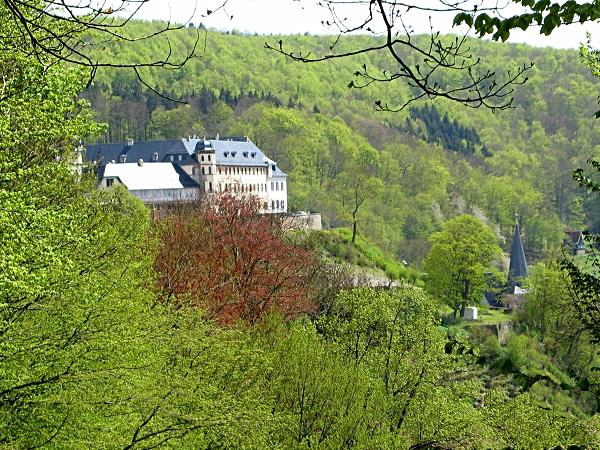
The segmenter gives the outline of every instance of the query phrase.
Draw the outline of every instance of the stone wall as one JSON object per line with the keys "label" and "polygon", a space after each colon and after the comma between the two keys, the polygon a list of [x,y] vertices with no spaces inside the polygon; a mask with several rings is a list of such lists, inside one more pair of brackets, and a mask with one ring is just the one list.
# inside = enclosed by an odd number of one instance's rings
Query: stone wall
{"label": "stone wall", "polygon": [[283,215],[283,220],[286,227],[290,229],[309,230],[322,230],[322,222],[320,213],[302,212],[292,213]]}

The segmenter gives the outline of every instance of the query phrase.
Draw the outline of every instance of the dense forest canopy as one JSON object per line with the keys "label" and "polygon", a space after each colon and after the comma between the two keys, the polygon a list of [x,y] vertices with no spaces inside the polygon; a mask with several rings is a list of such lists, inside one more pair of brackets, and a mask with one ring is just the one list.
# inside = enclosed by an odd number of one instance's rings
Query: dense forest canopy
{"label": "dense forest canopy", "polygon": [[[143,70],[144,79],[166,96],[179,99],[187,104],[173,103],[146,90],[130,71],[101,72],[85,94],[95,109],[97,119],[109,125],[104,141],[120,141],[128,137],[140,140],[183,137],[190,135],[242,134],[247,135],[290,173],[290,205],[293,209],[322,211],[328,226],[350,226],[356,222],[358,230],[393,254],[420,266],[428,247],[427,238],[445,219],[467,211],[485,219],[502,236],[509,237],[516,212],[523,219],[526,252],[534,259],[553,250],[561,242],[563,229],[596,228],[600,211],[597,199],[571,183],[571,171],[599,152],[600,136],[595,126],[597,80],[580,64],[578,51],[545,49],[473,40],[467,42],[472,53],[482,59],[477,70],[498,71],[533,60],[526,85],[516,87],[513,109],[502,111],[466,108],[445,100],[413,102],[409,109],[396,113],[376,111],[373,100],[384,97],[399,100],[412,96],[410,87],[402,84],[376,84],[360,89],[347,88],[357,65],[389,69],[391,62],[382,54],[369,54],[312,64],[301,64],[263,47],[264,42],[276,43],[281,37],[206,31],[206,49],[179,71]],[[354,219],[347,214],[342,193],[348,191],[349,179],[343,175],[362,163],[357,156],[375,152],[363,183],[382,183],[386,189],[373,189]],[[143,59],[162,49],[158,42],[152,46],[142,45],[123,50],[108,46],[102,50],[116,59]],[[327,49],[332,37],[299,35],[285,37],[286,44],[305,49]],[[186,29],[169,36],[173,51],[184,53],[193,45],[197,30]],[[372,41],[372,36],[344,36],[337,48],[355,48]],[[134,22],[129,25],[133,34],[161,29],[162,22]],[[451,86],[461,75],[460,71],[442,81]],[[428,36],[416,36],[424,46]],[[407,50],[407,61],[416,56]]]}

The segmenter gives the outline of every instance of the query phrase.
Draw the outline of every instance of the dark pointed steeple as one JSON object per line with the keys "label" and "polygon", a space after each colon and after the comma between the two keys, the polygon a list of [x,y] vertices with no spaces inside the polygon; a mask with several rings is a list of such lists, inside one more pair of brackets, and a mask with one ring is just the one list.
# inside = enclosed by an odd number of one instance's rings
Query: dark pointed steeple
{"label": "dark pointed steeple", "polygon": [[519,223],[518,219],[518,215],[516,215],[516,221],[514,234],[511,249],[508,279],[509,290],[512,291],[515,286],[521,286],[521,279],[526,278],[527,276],[527,265],[524,252],[523,245],[521,240]]}

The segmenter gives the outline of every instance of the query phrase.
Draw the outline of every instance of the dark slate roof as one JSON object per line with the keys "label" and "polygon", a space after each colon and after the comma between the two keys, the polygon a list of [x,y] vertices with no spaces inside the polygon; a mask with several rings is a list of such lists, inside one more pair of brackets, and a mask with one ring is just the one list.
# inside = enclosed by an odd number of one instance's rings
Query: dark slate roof
{"label": "dark slate roof", "polygon": [[216,160],[217,164],[240,166],[261,166],[266,167],[271,165],[273,176],[280,177],[288,176],[277,165],[277,163],[268,158],[253,142],[244,137],[233,137],[235,138],[213,139],[199,142],[196,147],[196,151],[207,151],[214,150]]}
{"label": "dark slate roof", "polygon": [[520,228],[517,221],[515,228],[511,249],[508,279],[509,288],[516,285],[521,286],[519,280],[527,277],[527,265],[520,233]]}
{"label": "dark slate roof", "polygon": [[187,172],[177,164],[172,164],[179,176],[179,180],[184,188],[192,187],[196,187],[200,186],[198,184],[191,176],[187,174]]}
{"label": "dark slate roof", "polygon": [[[284,177],[288,175],[280,169],[275,162],[270,159],[252,142],[245,136],[217,139],[210,139],[198,138],[155,141],[134,142],[131,146],[127,143],[105,144],[94,144],[86,146],[86,160],[96,162],[101,165],[112,161],[120,162],[120,156],[125,155],[128,163],[137,162],[141,159],[145,162],[152,162],[154,153],[158,153],[158,162],[172,162],[178,165],[187,165],[195,163],[194,154],[197,152],[214,150],[217,164],[241,166],[259,166],[266,167],[271,165],[273,177]],[[171,160],[171,155],[175,157]]]}
{"label": "dark slate roof", "polygon": [[178,138],[178,140],[151,141],[135,142],[131,146],[126,143],[104,144],[94,144],[86,146],[86,160],[98,162],[100,164],[104,164],[111,161],[119,162],[122,155],[126,155],[126,162],[137,162],[141,159],[145,162],[152,162],[154,153],[158,154],[158,162],[171,162],[170,155],[174,156],[174,163],[182,165],[186,165],[194,163],[193,156],[193,146],[190,152],[186,146],[189,142]]}
{"label": "dark slate roof", "polygon": [[581,243],[579,242],[583,242],[583,232],[581,231],[566,231],[565,234],[565,239],[569,240],[571,244],[575,245]]}

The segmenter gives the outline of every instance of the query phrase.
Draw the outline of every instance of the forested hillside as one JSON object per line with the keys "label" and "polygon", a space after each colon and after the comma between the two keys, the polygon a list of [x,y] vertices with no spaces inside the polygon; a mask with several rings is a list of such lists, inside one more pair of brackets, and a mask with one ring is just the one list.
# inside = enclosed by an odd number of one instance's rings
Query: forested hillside
{"label": "forested hillside", "polygon": [[[516,212],[520,215],[525,233],[525,248],[530,258],[541,257],[561,241],[563,228],[597,227],[600,205],[572,183],[571,172],[593,156],[600,156],[600,136],[592,116],[596,108],[597,82],[580,63],[578,52],[536,48],[479,41],[469,42],[473,53],[482,59],[482,67],[502,72],[528,61],[535,61],[525,85],[516,87],[514,109],[493,112],[484,108],[472,109],[442,101],[418,101],[399,113],[376,112],[373,101],[380,99],[396,104],[409,93],[406,84],[396,83],[373,85],[360,90],[346,87],[361,64],[384,69],[390,62],[372,55],[311,64],[296,63],[264,47],[265,41],[276,43],[281,36],[254,36],[207,31],[205,46],[180,71],[141,70],[144,80],[165,95],[188,103],[173,103],[150,92],[129,71],[102,72],[84,95],[92,101],[98,120],[110,124],[101,140],[118,142],[128,137],[141,140],[183,137],[190,135],[247,135],[290,174],[290,208],[322,211],[326,226],[350,226],[356,221],[358,231],[385,248],[389,253],[419,266],[428,248],[427,237],[440,226],[443,220],[466,211],[484,218],[503,237],[509,236]],[[142,59],[166,51],[166,47],[137,45],[123,49],[107,46],[102,53],[114,52],[114,58]],[[292,48],[312,50],[329,46],[331,37],[287,36],[284,41]],[[173,51],[183,54],[195,42],[196,30],[188,29],[169,36]],[[132,24],[132,33],[149,32],[162,26],[158,23],[139,22]],[[366,36],[347,37],[340,45],[356,48]],[[351,217],[357,202],[352,199],[354,189],[363,193],[356,218]]]}
{"label": "forested hillside", "polygon": [[[497,233],[509,234],[515,210],[523,216],[529,254],[542,255],[560,240],[563,226],[595,222],[593,202],[579,197],[568,172],[595,152],[593,82],[569,52],[538,51],[541,61],[511,114],[462,109],[440,102],[413,105],[398,115],[373,112],[373,98],[401,95],[406,88],[348,90],[345,79],[359,60],[318,66],[298,66],[260,48],[265,38],[207,33],[205,53],[181,69],[142,73],[144,81],[189,103],[172,103],[147,91],[127,72],[98,72],[93,85],[84,91],[93,63],[73,59],[73,42],[82,58],[91,47],[104,52],[99,60],[117,65],[125,57],[144,62],[160,60],[162,48],[118,38],[110,10],[102,6],[83,17],[78,2],[70,15],[55,15],[46,1],[0,2],[0,423],[0,448],[215,449],[340,449],[531,449],[600,447],[600,325],[597,312],[599,259],[593,253],[566,259],[548,258],[532,267],[520,308],[493,309],[482,305],[482,292],[496,285],[494,264],[502,252]],[[95,172],[76,163],[82,138],[112,140],[172,137],[191,134],[248,134],[291,175],[291,203],[298,209],[320,209],[328,224],[348,227],[316,232],[290,230],[279,214],[261,214],[259,199],[222,193],[196,201],[166,204],[151,220],[150,208],[120,185],[99,189]],[[533,55],[534,49],[472,43],[499,65]],[[342,260],[379,269],[399,281],[374,288]],[[167,30],[173,49],[184,55],[194,30]],[[163,25],[132,22],[124,32],[150,33]],[[301,46],[327,45],[325,38],[291,37]],[[459,316],[473,305],[481,306],[478,320],[464,320]],[[588,65],[600,73],[600,53],[591,53]],[[600,186],[580,173],[579,182],[598,193]],[[412,265],[408,269],[392,256],[405,256]]]}

